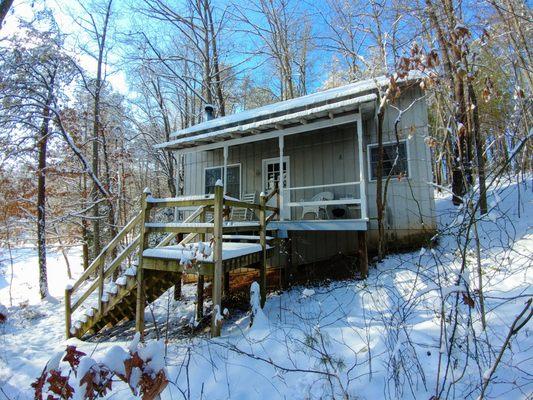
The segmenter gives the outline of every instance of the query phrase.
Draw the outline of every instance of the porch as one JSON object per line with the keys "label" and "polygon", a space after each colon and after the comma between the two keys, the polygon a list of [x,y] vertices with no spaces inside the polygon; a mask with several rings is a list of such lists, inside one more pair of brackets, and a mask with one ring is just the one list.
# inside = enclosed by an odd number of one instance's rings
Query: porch
{"label": "porch", "polygon": [[[327,118],[287,127],[278,124],[274,131],[218,141],[209,144],[199,145],[198,138],[194,139],[194,145],[176,150],[176,156],[183,156],[185,168],[185,195],[211,194],[218,178],[223,182],[225,194],[252,203],[257,203],[260,193],[268,192],[277,186],[280,194],[278,204],[268,203],[280,209],[279,219],[271,222],[267,229],[283,231],[364,231],[368,229],[367,193],[363,131],[362,107],[355,112]],[[248,221],[257,220],[257,215],[251,214],[239,216]],[[186,138],[190,143],[194,137]]]}

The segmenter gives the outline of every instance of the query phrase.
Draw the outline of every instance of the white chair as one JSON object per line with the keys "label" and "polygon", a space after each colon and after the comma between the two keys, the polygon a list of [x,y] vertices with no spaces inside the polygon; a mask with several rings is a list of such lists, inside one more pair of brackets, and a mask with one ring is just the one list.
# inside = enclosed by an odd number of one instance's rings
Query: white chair
{"label": "white chair", "polygon": [[[312,205],[308,206],[303,206],[302,211],[301,219],[322,219],[320,215],[322,210],[327,219],[327,210],[326,205]],[[334,194],[331,192],[322,192],[312,197],[311,201],[329,201],[334,199]],[[314,218],[308,218],[307,215],[312,216]]]}
{"label": "white chair", "polygon": [[[254,219],[255,215],[253,209],[241,208],[237,208],[233,207],[232,212],[231,219],[235,221],[249,221]],[[258,196],[257,191],[253,193],[248,193],[243,195],[241,201],[253,204],[257,204],[258,200]]]}

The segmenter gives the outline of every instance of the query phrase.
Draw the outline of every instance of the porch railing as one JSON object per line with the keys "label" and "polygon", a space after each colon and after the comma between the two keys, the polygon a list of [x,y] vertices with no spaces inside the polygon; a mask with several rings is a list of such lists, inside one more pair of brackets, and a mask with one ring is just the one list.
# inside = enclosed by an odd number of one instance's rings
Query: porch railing
{"label": "porch railing", "polygon": [[283,190],[284,206],[290,208],[291,220],[314,219],[328,220],[331,219],[364,219],[367,215],[363,215],[361,205],[364,200],[361,196],[361,182],[357,181],[326,184],[290,187]]}

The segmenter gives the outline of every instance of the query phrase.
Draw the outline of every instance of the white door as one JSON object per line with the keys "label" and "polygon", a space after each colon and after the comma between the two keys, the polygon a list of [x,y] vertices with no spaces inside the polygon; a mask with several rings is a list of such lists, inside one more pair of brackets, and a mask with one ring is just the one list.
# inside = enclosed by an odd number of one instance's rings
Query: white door
{"label": "white door", "polygon": [[[273,190],[275,183],[280,181],[280,159],[279,158],[264,159],[263,162],[262,175],[263,185],[262,189],[265,194],[269,193]],[[285,190],[290,187],[290,166],[289,157],[285,156],[283,159],[283,183],[284,193],[281,194],[281,205],[282,210],[281,214],[284,219],[290,219],[290,210],[285,204],[289,201],[288,190]],[[276,206],[276,198],[274,196],[267,204],[271,206]]]}

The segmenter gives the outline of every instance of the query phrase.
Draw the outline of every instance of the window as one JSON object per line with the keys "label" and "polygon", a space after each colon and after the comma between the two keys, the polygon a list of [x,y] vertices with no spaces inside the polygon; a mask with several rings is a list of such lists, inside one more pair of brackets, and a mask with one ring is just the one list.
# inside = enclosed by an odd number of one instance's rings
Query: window
{"label": "window", "polygon": [[[398,145],[396,142],[383,144],[383,150],[384,154],[383,163],[383,178],[387,177],[390,173],[391,176],[401,176],[408,177],[408,164],[407,145],[406,141],[400,141]],[[379,156],[379,152],[378,145],[373,144],[368,146],[369,150],[369,168],[371,180],[377,180],[377,171]],[[398,154],[398,159],[393,169],[393,166]]]}
{"label": "window", "polygon": [[[241,175],[241,167],[239,163],[234,165],[227,165],[227,173],[226,194],[232,197],[240,198],[241,189],[240,185]],[[224,180],[223,175],[223,166],[219,166],[215,167],[205,168],[205,193],[210,194],[214,194],[215,185],[218,179]]]}
{"label": "window", "polygon": [[[279,183],[280,173],[280,169],[279,158],[272,158],[263,160],[263,185],[264,191],[268,193],[274,189],[275,182]],[[283,158],[283,178],[283,187],[286,188],[288,187],[288,163],[289,159],[287,156]]]}

